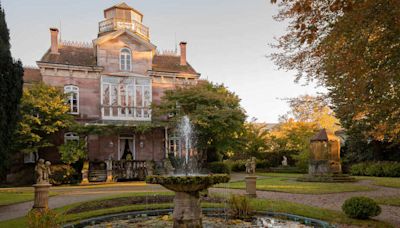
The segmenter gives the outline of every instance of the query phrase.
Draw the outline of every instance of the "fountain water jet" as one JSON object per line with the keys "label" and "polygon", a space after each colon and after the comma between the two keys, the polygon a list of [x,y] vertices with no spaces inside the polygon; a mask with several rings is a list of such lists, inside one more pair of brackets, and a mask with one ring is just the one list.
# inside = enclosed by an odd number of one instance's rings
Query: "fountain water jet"
{"label": "fountain water jet", "polygon": [[215,184],[228,182],[230,178],[227,174],[215,175],[200,175],[197,170],[199,161],[197,160],[198,155],[194,153],[193,141],[194,135],[193,127],[188,116],[184,116],[178,126],[181,140],[181,150],[179,154],[182,159],[182,152],[184,149],[185,153],[184,161],[180,164],[184,170],[184,173],[179,175],[165,176],[148,176],[146,180],[147,183],[155,184],[159,184],[170,190],[175,191],[173,216],[174,222],[174,228],[198,228],[202,227],[202,215],[200,201],[200,196],[199,192],[208,188]]}

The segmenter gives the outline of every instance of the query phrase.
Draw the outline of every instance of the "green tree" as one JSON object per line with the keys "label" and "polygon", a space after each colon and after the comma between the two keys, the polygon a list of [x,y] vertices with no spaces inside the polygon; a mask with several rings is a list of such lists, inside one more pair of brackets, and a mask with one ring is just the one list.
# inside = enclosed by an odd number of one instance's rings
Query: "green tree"
{"label": "green tree", "polygon": [[170,116],[174,114],[170,121],[174,126],[180,119],[184,115],[188,115],[196,130],[197,148],[203,155],[207,161],[220,161],[230,151],[234,151],[238,146],[238,134],[242,131],[244,122],[246,117],[245,112],[241,107],[239,97],[222,85],[213,84],[208,82],[202,82],[195,86],[184,87],[173,90],[167,91],[161,100],[160,104],[154,107],[155,116],[162,119],[162,116]]}
{"label": "green tree", "polygon": [[264,159],[267,153],[270,149],[270,133],[265,124],[257,123],[255,119],[250,122],[246,122],[242,132],[239,136],[240,147],[233,153],[232,157],[235,159],[247,159],[254,156],[259,159]]}
{"label": "green tree", "polygon": [[59,151],[61,156],[61,160],[65,163],[69,165],[78,161],[82,159],[86,158],[87,154],[86,146],[86,142],[82,140],[68,140],[68,141],[60,146],[59,147]]}
{"label": "green tree", "polygon": [[21,112],[22,118],[19,122],[15,135],[16,135],[16,150],[26,153],[38,152],[40,148],[53,146],[50,139],[50,136],[73,125],[73,117],[68,113],[70,109],[65,100],[65,96],[58,88],[39,83],[29,88],[25,88],[23,92],[23,96],[21,100]]}
{"label": "green tree", "polygon": [[13,134],[19,117],[18,108],[22,94],[23,76],[23,72],[22,63],[19,61],[14,61],[10,53],[9,31],[5,19],[5,14],[3,9],[0,4],[0,130],[0,179],[4,180],[9,161],[9,158],[13,141]]}

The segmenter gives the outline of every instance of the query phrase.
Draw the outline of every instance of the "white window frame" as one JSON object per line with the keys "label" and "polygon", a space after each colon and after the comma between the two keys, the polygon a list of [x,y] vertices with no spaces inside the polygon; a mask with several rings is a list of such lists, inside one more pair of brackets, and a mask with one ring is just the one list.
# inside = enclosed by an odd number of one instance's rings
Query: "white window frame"
{"label": "white window frame", "polygon": [[[131,71],[132,67],[132,51],[128,48],[122,48],[120,51],[120,55],[119,59],[120,69],[122,71]],[[129,69],[128,66],[128,61],[129,63]],[[124,56],[124,61],[123,59]]]}
{"label": "white window frame", "polygon": [[32,152],[30,153],[24,153],[24,164],[32,163],[36,163],[36,162],[38,158],[38,153],[36,152]]}
{"label": "white window frame", "polygon": [[[65,86],[64,87],[64,93],[67,94],[68,94],[68,98],[67,102],[68,102],[70,106],[70,110],[69,113],[72,114],[79,114],[79,87],[74,85],[67,85]],[[72,111],[74,110],[73,98],[74,100],[74,93],[76,96],[76,101],[77,99],[76,106],[76,112]]]}
{"label": "white window frame", "polygon": [[78,134],[77,134],[73,132],[68,132],[64,134],[64,141],[65,145],[68,141],[75,141],[79,142],[80,139]]}
{"label": "white window frame", "polygon": [[171,154],[173,153],[174,155],[174,157],[180,156],[181,154],[181,140],[177,133],[174,131],[170,132],[168,132],[168,153]]}
{"label": "white window frame", "polygon": [[[140,77],[138,76],[132,77],[104,76],[101,76],[101,113],[102,119],[107,120],[133,120],[150,121],[151,119],[152,88],[151,79],[147,77]],[[112,89],[113,85],[117,87],[117,109],[118,107],[117,115],[113,115],[112,102]],[[126,106],[122,107],[121,94],[121,86],[120,86],[123,81],[129,81],[132,83],[124,83],[125,87],[125,102],[124,102]],[[104,104],[104,89],[106,85],[109,87],[108,94],[109,99],[108,104]],[[136,95],[138,87],[142,90],[142,94],[141,104],[138,104]],[[133,102],[133,106],[129,105],[128,92],[129,92],[128,87],[132,88],[131,89]],[[149,90],[149,103],[145,107],[145,89]],[[138,83],[138,80],[142,80],[144,79],[149,80],[148,84],[142,84]],[[109,108],[108,115],[105,115],[105,108]],[[145,116],[145,109],[147,109],[147,116]],[[129,114],[129,109],[132,111]],[[122,109],[125,109],[123,113]],[[114,81],[116,82],[109,82]]]}

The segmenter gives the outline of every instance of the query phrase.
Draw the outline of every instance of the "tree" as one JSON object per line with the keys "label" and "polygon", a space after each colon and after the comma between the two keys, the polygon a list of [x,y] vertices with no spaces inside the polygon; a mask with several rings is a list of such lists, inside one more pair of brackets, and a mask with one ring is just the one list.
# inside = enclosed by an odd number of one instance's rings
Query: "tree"
{"label": "tree", "polygon": [[255,157],[259,159],[265,159],[266,152],[270,150],[270,133],[265,124],[260,123],[256,123],[255,118],[250,122],[246,122],[243,129],[242,133],[238,137],[240,144],[239,148],[232,154],[232,157],[236,159],[247,159],[251,157]]}
{"label": "tree", "polygon": [[4,176],[8,165],[11,148],[13,144],[13,134],[20,116],[18,110],[20,99],[22,95],[23,75],[23,69],[21,61],[14,61],[10,53],[9,32],[5,19],[5,14],[3,9],[0,4],[0,130],[0,179],[5,180]]}
{"label": "tree", "polygon": [[53,145],[51,142],[49,137],[63,129],[70,127],[74,123],[73,118],[69,113],[70,108],[65,101],[65,96],[58,88],[47,85],[43,83],[38,83],[29,88],[25,88],[23,92],[23,96],[21,100],[21,111],[22,119],[19,121],[17,129],[15,133],[16,137],[16,150],[26,153],[38,152],[40,148],[48,147]]}
{"label": "tree", "polygon": [[[342,125],[346,129],[350,139],[357,140],[369,146],[370,142],[378,142],[384,145],[396,146],[400,144],[400,41],[397,36],[400,32],[400,3],[396,0],[332,0],[328,1],[296,0],[271,1],[279,3],[282,9],[276,18],[280,20],[289,19],[288,33],[279,38],[279,42],[276,46],[281,51],[271,56],[281,68],[299,71],[296,79],[316,80],[328,89],[328,95],[332,103],[333,110],[337,115]],[[353,146],[351,146],[350,150],[358,150]],[[350,145],[359,145],[358,141]]]}
{"label": "tree", "polygon": [[65,163],[69,165],[78,161],[82,159],[86,158],[87,154],[86,146],[86,142],[82,140],[68,140],[68,141],[60,146],[59,147],[60,154],[61,156],[61,160]]}
{"label": "tree", "polygon": [[245,112],[241,107],[239,97],[222,85],[213,84],[209,82],[202,82],[195,86],[184,87],[173,90],[167,91],[161,100],[160,104],[154,107],[155,116],[161,117],[174,115],[169,121],[173,126],[180,120],[183,115],[188,115],[196,130],[197,144],[197,149],[206,157],[207,161],[217,161],[222,159],[230,151],[234,151],[238,144],[238,134],[242,131],[244,122],[246,117]]}
{"label": "tree", "polygon": [[341,127],[339,121],[335,116],[335,114],[328,105],[327,101],[324,97],[320,96],[301,95],[301,96],[294,98],[287,99],[290,109],[291,110],[280,118],[282,118],[287,120],[291,118],[298,122],[315,123],[317,127],[321,129],[324,128],[332,132],[334,132],[342,128]]}

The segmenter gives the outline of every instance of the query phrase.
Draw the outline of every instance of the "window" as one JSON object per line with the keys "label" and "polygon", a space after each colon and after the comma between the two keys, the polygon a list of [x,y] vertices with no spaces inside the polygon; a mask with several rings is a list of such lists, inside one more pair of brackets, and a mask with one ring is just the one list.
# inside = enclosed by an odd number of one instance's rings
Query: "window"
{"label": "window", "polygon": [[78,142],[79,141],[79,137],[76,133],[70,132],[66,133],[64,135],[64,143],[67,143],[69,141],[74,141]]}
{"label": "window", "polygon": [[69,85],[64,87],[64,93],[67,94],[67,102],[70,107],[70,113],[73,114],[78,114],[79,112],[79,89],[77,86]]}
{"label": "window", "polygon": [[131,69],[131,51],[127,48],[123,48],[120,53],[120,69],[123,71],[130,71]]}
{"label": "window", "polygon": [[170,156],[174,156],[175,157],[179,155],[179,156],[181,155],[180,146],[180,139],[175,132],[174,133],[170,134],[172,133],[169,134],[168,139],[169,152]]}
{"label": "window", "polygon": [[36,163],[36,162],[38,158],[38,153],[36,152],[32,152],[30,153],[24,153],[24,164],[31,163]]}
{"label": "window", "polygon": [[150,109],[152,97],[151,83],[150,78],[134,77],[119,77],[103,76],[101,88],[102,92],[101,96],[102,114],[103,119],[139,120],[151,120],[151,111]]}

